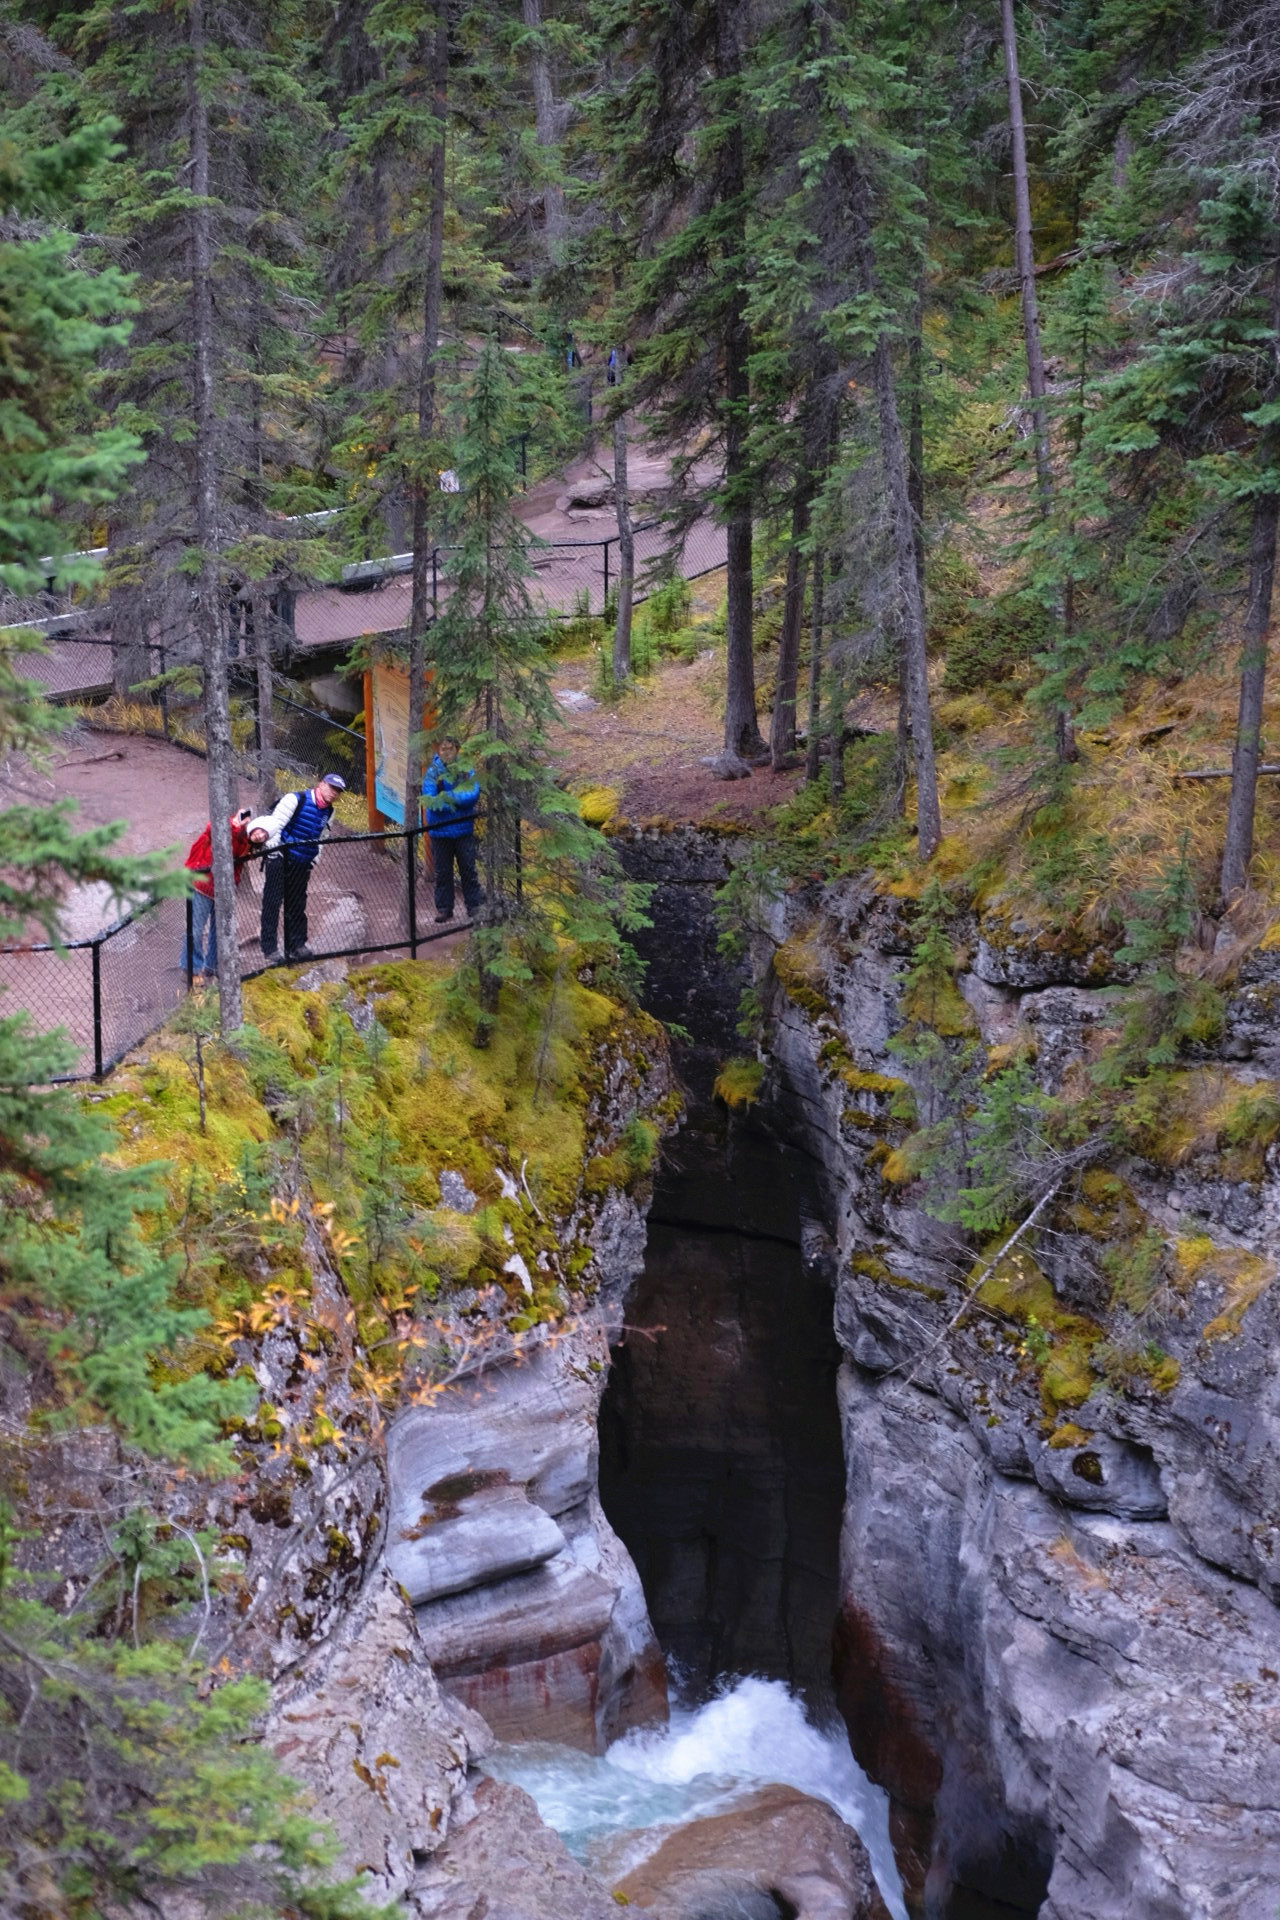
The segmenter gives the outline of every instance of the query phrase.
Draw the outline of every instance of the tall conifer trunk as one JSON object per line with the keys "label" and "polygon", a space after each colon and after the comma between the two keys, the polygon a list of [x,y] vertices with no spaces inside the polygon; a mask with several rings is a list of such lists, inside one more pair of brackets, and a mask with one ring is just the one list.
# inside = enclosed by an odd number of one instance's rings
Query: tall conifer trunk
{"label": "tall conifer trunk", "polygon": [[[753,492],[747,452],[750,342],[744,290],[739,281],[728,298],[723,349],[723,375],[726,422],[725,495],[727,525],[727,677],[725,731],[725,751],[751,758],[764,758],[766,749],[758,728],[753,652]],[[737,275],[746,249],[745,195],[746,187],[741,90],[743,0],[716,0],[716,77],[730,86],[723,140],[721,198],[729,214],[726,225],[732,257],[728,270]]]}
{"label": "tall conifer trunk", "polygon": [[253,596],[254,644],[257,692],[259,805],[264,814],[272,809],[276,801],[273,678],[271,655],[271,623],[274,617],[269,595],[259,590]]}
{"label": "tall conifer trunk", "polygon": [[917,818],[920,859],[931,859],[942,837],[928,688],[925,602],[921,584],[906,455],[897,400],[891,349],[887,335],[880,334],[873,357],[873,373],[879,420],[882,458],[902,610],[902,629],[913,758],[917,782]]}
{"label": "tall conifer trunk", "polygon": [[811,607],[811,643],[808,730],[805,777],[808,784],[816,783],[821,769],[821,706],[823,671],[824,581],[824,551],[818,546],[814,555]]}
{"label": "tall conifer trunk", "polygon": [[[914,554],[921,595],[925,594],[923,407],[923,356],[924,268],[922,260],[917,280],[915,308],[908,347],[908,493],[912,509]],[[911,754],[911,695],[908,648],[900,642],[897,732],[893,782],[893,807],[898,817],[905,816],[908,770]]]}
{"label": "tall conifer trunk", "polygon": [[191,213],[191,251],[194,366],[193,528],[199,560],[195,599],[195,621],[201,646],[220,1003],[220,1029],[225,1035],[243,1025],[243,1017],[230,818],[234,801],[234,776],[224,612],[218,562],[219,520],[214,379],[214,320],[212,286],[213,241],[210,184],[208,107],[203,93],[206,46],[204,0],[191,0],[189,23],[189,91],[191,187],[195,201]]}
{"label": "tall conifer trunk", "polygon": [[[1258,769],[1261,758],[1263,712],[1276,558],[1277,529],[1280,524],[1280,495],[1268,491],[1254,496],[1251,521],[1248,600],[1241,653],[1238,719],[1221,882],[1222,897],[1228,904],[1247,888],[1253,844]],[[1272,269],[1271,374],[1263,392],[1264,404],[1273,405],[1280,396],[1280,262],[1278,258]],[[1280,430],[1274,425],[1261,429],[1257,457],[1260,469],[1272,469],[1280,458]]]}
{"label": "tall conifer trunk", "polygon": [[[616,683],[629,679],[632,670],[631,647],[635,562],[634,533],[630,507],[628,472],[628,425],[626,412],[620,410],[614,422],[614,482],[619,551],[618,597],[613,652],[613,675]],[[620,383],[625,377],[625,367],[620,365],[618,375]]]}
{"label": "tall conifer trunk", "polygon": [[1035,280],[1028,168],[1014,9],[1014,0],[1001,0],[1001,18],[1009,108],[1015,199],[1015,257],[1020,286],[1028,380],[1035,439],[1037,484],[1041,513],[1048,513],[1052,496],[1052,481],[1046,383]]}
{"label": "tall conifer trunk", "polygon": [[771,762],[776,771],[796,749],[796,714],[800,645],[803,618],[807,563],[802,544],[808,532],[813,492],[812,478],[804,476],[799,484],[793,501],[791,535],[788,556],[782,627],[780,631],[777,676],[770,735]]}
{"label": "tall conifer trunk", "polygon": [[449,0],[438,0],[433,32],[423,34],[422,59],[430,67],[436,132],[430,171],[430,207],[424,281],[422,335],[419,363],[417,418],[419,442],[412,496],[412,590],[409,635],[409,734],[405,786],[405,829],[416,825],[423,773],[421,732],[426,690],[426,634],[431,620],[432,476],[426,467],[426,450],[434,430],[440,329],[442,320],[450,9]]}
{"label": "tall conifer trunk", "polygon": [[[522,17],[524,26],[531,34],[531,76],[534,99],[537,144],[543,155],[554,155],[560,132],[554,90],[542,27],[542,0],[522,0]],[[559,180],[545,180],[543,184],[544,232],[548,251],[553,261],[558,258],[567,230],[565,195]]]}

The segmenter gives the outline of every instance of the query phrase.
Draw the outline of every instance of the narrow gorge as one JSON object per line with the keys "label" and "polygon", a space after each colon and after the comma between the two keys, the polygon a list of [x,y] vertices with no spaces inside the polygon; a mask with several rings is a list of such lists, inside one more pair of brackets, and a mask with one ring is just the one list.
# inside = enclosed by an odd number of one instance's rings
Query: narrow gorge
{"label": "narrow gorge", "polygon": [[[917,907],[863,881],[765,906],[749,961],[719,954],[712,898],[744,844],[722,834],[652,829],[625,837],[628,870],[656,885],[648,1003],[677,1029],[688,1107],[651,1187],[607,1200],[590,1225],[601,1281],[578,1329],[393,1423],[389,1562],[416,1607],[421,1644],[484,1771],[457,1789],[445,1847],[425,1850],[407,1885],[422,1914],[461,1915],[457,1887],[515,1898],[505,1851],[521,1859],[519,1914],[592,1913],[613,1888],[670,1915],[906,1913],[926,1919],[1273,1920],[1280,1879],[1280,1627],[1272,1591],[1276,1523],[1272,1154],[1203,1137],[1066,1172],[1051,1235],[981,1266],[891,1161],[914,1064],[889,1043],[902,1029]],[[957,923],[956,1013],[989,1060],[1018,1045],[1046,1087],[1060,1089],[1112,1009],[1116,968],[1106,950],[1068,951],[998,918]],[[1242,964],[1218,1050],[1193,1067],[1216,1100],[1260,1085],[1269,1065],[1273,964],[1264,951]],[[716,1068],[733,1049],[739,996],[753,977],[764,997],[768,1052],[759,1098],[736,1111],[712,1096]],[[863,1831],[882,1883],[861,1888],[835,1837],[806,1828],[824,1799]],[[1112,1259],[1160,1230],[1182,1263],[1140,1295]],[[655,1883],[645,1881],[646,1830],[685,1836]],[[572,1847],[527,1865],[540,1826],[534,1804]],[[821,1748],[795,1759],[802,1701]],[[726,1815],[705,1777],[733,1772]]]}

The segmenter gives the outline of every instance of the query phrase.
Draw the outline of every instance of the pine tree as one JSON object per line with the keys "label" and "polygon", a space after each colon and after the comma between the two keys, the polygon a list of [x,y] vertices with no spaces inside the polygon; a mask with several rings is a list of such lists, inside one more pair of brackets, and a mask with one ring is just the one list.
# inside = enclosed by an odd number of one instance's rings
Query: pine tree
{"label": "pine tree", "polygon": [[[749,194],[744,69],[749,56],[749,10],[742,0],[701,0],[687,7],[668,0],[639,14],[615,0],[601,0],[594,17],[619,79],[597,122],[608,145],[607,199],[625,243],[641,255],[621,300],[614,332],[635,341],[636,363],[631,376],[633,404],[644,409],[652,435],[677,453],[677,470],[688,482],[692,467],[685,450],[708,428],[722,463],[711,497],[728,531],[725,751],[758,759],[765,755],[756,713],[753,637],[753,523],[757,488],[749,453],[751,337],[747,315]],[[706,503],[687,493],[682,522],[687,527]]]}
{"label": "pine tree", "polygon": [[788,188],[754,239],[754,252],[773,265],[773,284],[763,277],[752,309],[770,315],[769,331],[802,345],[790,391],[815,381],[796,500],[801,509],[835,413],[835,398],[855,371],[869,374],[876,405],[880,459],[891,544],[917,781],[918,842],[921,859],[930,859],[942,836],[927,677],[925,599],[919,564],[919,527],[912,501],[907,445],[899,401],[895,352],[914,310],[919,237],[917,193],[898,144],[883,125],[883,115],[903,94],[902,76],[873,40],[860,39],[827,10],[796,0],[780,12],[776,34],[761,41],[751,96],[775,116],[776,135],[767,150],[792,156],[781,178]]}
{"label": "pine tree", "polygon": [[497,1015],[502,984],[529,978],[531,965],[544,963],[559,938],[614,946],[615,929],[636,925],[641,895],[621,881],[606,844],[581,823],[575,803],[558,789],[544,751],[545,732],[554,714],[542,625],[531,599],[530,536],[513,511],[519,437],[533,422],[540,399],[535,378],[489,333],[457,399],[461,423],[453,458],[460,484],[453,512],[450,598],[432,636],[441,733],[466,735],[463,753],[481,772],[484,797],[483,866],[486,901],[473,944],[478,985],[477,1045],[487,1044]]}

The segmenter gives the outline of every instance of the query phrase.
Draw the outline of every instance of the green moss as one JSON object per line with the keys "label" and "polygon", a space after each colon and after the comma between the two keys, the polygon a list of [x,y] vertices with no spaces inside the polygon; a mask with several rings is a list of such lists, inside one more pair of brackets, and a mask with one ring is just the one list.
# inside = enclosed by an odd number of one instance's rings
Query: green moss
{"label": "green moss", "polygon": [[878,1283],[914,1292],[936,1303],[946,1299],[944,1290],[929,1286],[914,1279],[896,1272],[877,1254],[863,1250],[854,1253],[849,1260],[850,1270]]}
{"label": "green moss", "polygon": [[1066,1450],[1086,1445],[1094,1437],[1092,1430],[1084,1430],[1074,1423],[1069,1421],[1059,1426],[1050,1436],[1048,1444],[1052,1450]]}
{"label": "green moss", "polygon": [[1232,1337],[1240,1333],[1245,1312],[1273,1282],[1276,1270],[1271,1262],[1247,1249],[1233,1245],[1219,1245],[1205,1234],[1182,1239],[1176,1245],[1175,1256],[1185,1291],[1204,1285],[1222,1290],[1219,1310],[1204,1326],[1203,1337],[1210,1342]]}
{"label": "green moss", "polygon": [[1080,1406],[1086,1400],[1096,1384],[1091,1355],[1103,1336],[1103,1329],[1087,1317],[1070,1312],[1061,1305],[1046,1275],[1029,1252],[1020,1247],[1006,1257],[977,1291],[978,1304],[1024,1328],[1023,1353],[1037,1369],[1046,1413],[1054,1416],[1060,1408]]}
{"label": "green moss", "polygon": [[[165,1162],[170,1218],[155,1221],[158,1235],[182,1221],[184,1297],[208,1305],[216,1328],[169,1363],[180,1369],[226,1370],[229,1339],[269,1324],[275,1295],[304,1304],[311,1286],[303,1230],[324,1234],[356,1307],[361,1338],[396,1365],[396,1316],[453,1282],[510,1284],[501,1270],[514,1249],[534,1268],[541,1251],[560,1256],[555,1224],[571,1215],[582,1193],[633,1185],[652,1170],[662,1129],[680,1108],[673,1094],[654,1117],[635,1112],[615,1139],[599,1144],[582,1178],[607,1076],[613,1089],[619,1058],[637,1091],[667,1042],[658,1023],[582,984],[567,964],[512,996],[487,1050],[471,1046],[471,1020],[455,1003],[448,963],[402,961],[374,966],[305,994],[279,973],[245,985],[246,1029],[233,1044],[206,1044],[207,1128],[200,1132],[195,1080],[182,1036],[160,1034],[139,1066],[121,1070],[111,1096],[126,1162]],[[471,1215],[440,1209],[440,1174],[457,1171],[482,1203]],[[278,1440],[284,1425],[265,1408],[251,1437]],[[350,1016],[357,1002],[377,1016],[358,1031]]]}

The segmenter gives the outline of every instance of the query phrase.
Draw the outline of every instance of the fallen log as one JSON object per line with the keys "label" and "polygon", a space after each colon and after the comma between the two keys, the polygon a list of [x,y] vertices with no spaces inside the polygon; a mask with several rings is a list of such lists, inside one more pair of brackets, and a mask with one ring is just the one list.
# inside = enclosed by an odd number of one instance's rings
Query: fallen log
{"label": "fallen log", "polygon": [[[1173,775],[1174,780],[1195,780],[1228,779],[1232,777],[1232,768],[1177,771]],[[1280,775],[1280,763],[1261,764],[1257,770],[1258,776],[1271,775]]]}

